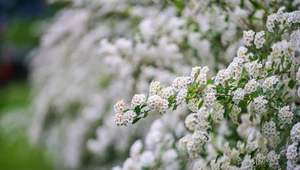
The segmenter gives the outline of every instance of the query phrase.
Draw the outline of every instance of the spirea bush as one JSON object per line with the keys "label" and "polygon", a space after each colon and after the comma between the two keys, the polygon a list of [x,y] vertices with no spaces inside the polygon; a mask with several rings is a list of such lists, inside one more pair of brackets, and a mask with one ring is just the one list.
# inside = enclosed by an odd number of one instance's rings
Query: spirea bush
{"label": "spirea bush", "polygon": [[[169,114],[187,104],[190,113],[183,120],[188,131],[180,138],[173,134],[176,130],[163,131],[166,126],[157,119],[152,125],[149,133],[145,140],[145,147],[138,141],[132,145],[130,157],[123,163],[122,167],[115,167],[115,169],[179,169],[193,163],[193,169],[233,169],[300,169],[299,147],[300,143],[300,113],[299,108],[300,86],[300,60],[299,56],[300,44],[300,11],[285,12],[285,7],[280,7],[277,12],[268,15],[265,26],[262,30],[255,31],[250,28],[243,31],[243,40],[244,46],[239,47],[235,56],[227,68],[219,70],[213,77],[208,75],[209,66],[193,66],[189,75],[181,76],[174,79],[169,87],[161,85],[158,81],[150,82],[149,94],[135,94],[131,102],[131,107],[127,108],[123,99],[114,105],[116,125],[123,126],[139,123],[152,114],[158,113],[164,116],[167,110],[172,110]],[[172,137],[168,136],[173,133]]]}
{"label": "spirea bush", "polygon": [[[267,159],[265,153],[258,150],[252,154],[246,152],[245,142],[252,133],[248,147],[256,148],[256,137],[264,141],[262,135],[272,136],[274,144],[283,137],[280,133],[276,135],[278,122],[286,122],[284,128],[294,124],[297,105],[292,103],[298,99],[296,72],[298,53],[294,53],[299,47],[297,25],[297,21],[299,5],[299,1],[254,1],[238,0],[220,1],[170,0],[166,1],[150,0],[66,0],[66,7],[44,25],[46,29],[38,48],[32,52],[31,75],[34,97],[33,108],[35,115],[30,130],[30,138],[33,143],[46,146],[56,159],[58,169],[109,169],[117,165],[122,165],[122,169],[189,169],[212,163],[216,166],[227,159],[224,148],[228,148],[227,154],[232,154],[232,165],[240,166],[243,160],[253,161],[253,156],[264,158],[258,160],[263,168]],[[273,122],[271,114],[264,115],[271,110],[269,106],[274,97],[279,104],[273,106],[276,116]],[[115,121],[119,125],[136,124],[122,129],[111,122]],[[115,102],[122,98],[125,99],[114,106]],[[277,149],[269,155],[278,155]],[[275,90],[280,90],[279,96],[275,95]],[[262,133],[260,127],[265,127],[266,131]],[[260,124],[261,119],[268,123]],[[126,106],[125,101],[132,101]],[[290,89],[295,91],[286,94]],[[142,122],[136,122],[145,117]],[[278,10],[283,6],[287,8]],[[62,0],[50,0],[53,2]],[[118,114],[114,115],[114,109]]]}

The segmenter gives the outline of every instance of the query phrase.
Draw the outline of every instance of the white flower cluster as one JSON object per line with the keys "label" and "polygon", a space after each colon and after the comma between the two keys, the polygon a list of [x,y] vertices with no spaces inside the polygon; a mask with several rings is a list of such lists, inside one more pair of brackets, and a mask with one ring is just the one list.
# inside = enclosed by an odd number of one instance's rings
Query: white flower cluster
{"label": "white flower cluster", "polygon": [[282,123],[291,124],[293,119],[294,114],[290,111],[290,107],[288,106],[284,106],[286,107],[281,108],[278,113],[278,117],[279,119]]}
{"label": "white flower cluster", "polygon": [[252,30],[248,30],[250,31],[243,31],[243,35],[244,45],[247,46],[251,46],[252,44],[253,39],[254,41],[254,36],[255,32]]}
{"label": "white flower cluster", "polygon": [[263,45],[265,42],[266,41],[264,37],[265,33],[264,31],[259,31],[261,32],[256,33],[254,43],[257,49],[259,49],[263,47]]}
{"label": "white flower cluster", "polygon": [[[32,70],[33,87],[36,95],[34,105],[35,114],[31,129],[31,141],[47,145],[66,169],[97,168],[107,169],[125,159],[129,147],[135,139],[140,138],[131,148],[130,156],[119,169],[191,169],[193,162],[187,157],[198,158],[195,169],[254,169],[258,167],[285,168],[277,159],[281,148],[276,148],[279,141],[285,144],[282,148],[292,144],[287,142],[290,138],[286,135],[291,129],[291,138],[294,143],[298,141],[296,124],[299,120],[296,114],[298,97],[291,97],[293,92],[300,89],[297,71],[299,67],[299,30],[299,11],[284,12],[284,8],[280,8],[277,13],[271,14],[281,5],[288,5],[290,11],[299,9],[297,2],[283,1],[260,1],[255,3],[248,1],[239,4],[231,0],[225,2],[209,1],[190,1],[182,2],[118,0],[103,1],[99,0],[72,0],[67,8],[62,9],[42,38],[40,47],[33,53]],[[148,113],[158,112],[162,114],[172,110],[181,110],[180,115],[166,114],[153,123],[148,134],[143,138],[154,115],[147,117]],[[123,101],[119,101],[113,110],[112,103],[122,98],[128,102],[134,93],[141,93],[132,97],[130,110]],[[241,30],[262,30],[265,25],[264,20],[268,17],[266,32],[245,31],[242,37]],[[113,124],[114,119],[117,125],[136,124],[129,128],[120,128]],[[190,67],[200,64],[209,67],[194,67],[189,76],[177,76],[188,75]],[[292,159],[287,162],[288,166],[296,168],[296,163]],[[192,112],[187,116],[186,103]],[[178,141],[185,151],[177,148]],[[227,146],[223,145],[229,140],[233,142]],[[189,131],[185,131],[184,120]],[[149,90],[149,95],[141,95]],[[270,153],[270,147],[276,151]],[[284,153],[279,157],[285,159]],[[143,121],[146,116],[149,121]],[[287,138],[281,140],[282,135]],[[261,123],[265,128],[260,127]]]}
{"label": "white flower cluster", "polygon": [[268,16],[266,25],[269,32],[274,32],[275,23],[276,24],[280,24],[280,26],[291,26],[291,24],[293,24],[300,23],[300,15],[299,11],[295,11],[290,13],[284,12],[283,12],[285,9],[285,7],[281,7],[278,11],[277,13],[274,13],[269,16]]}
{"label": "white flower cluster", "polygon": [[298,123],[294,125],[290,133],[292,141],[295,142],[300,142],[300,123]]}
{"label": "white flower cluster", "polygon": [[114,107],[116,115],[115,116],[114,121],[115,121],[117,125],[125,125],[129,123],[132,123],[133,119],[136,115],[137,114],[133,111],[131,110],[127,111],[129,112],[123,113],[125,103],[124,100],[120,100],[122,101],[117,102]]}
{"label": "white flower cluster", "polygon": [[135,97],[132,98],[131,105],[132,108],[135,108],[136,106],[144,104],[146,102],[146,98],[145,95],[141,94],[137,94],[133,96]]}
{"label": "white flower cluster", "polygon": [[240,101],[244,99],[245,91],[241,88],[239,88],[233,92],[233,99],[232,100],[236,103],[234,104],[239,104]]}
{"label": "white flower cluster", "polygon": [[195,82],[199,82],[201,84],[206,84],[207,78],[207,74],[209,70],[210,69],[206,66],[202,68],[200,67],[193,67],[191,72],[190,76]]}
{"label": "white flower cluster", "polygon": [[253,109],[255,113],[262,115],[262,114],[266,114],[267,110],[266,104],[268,103],[268,100],[265,99],[265,96],[260,96],[256,98],[255,98],[252,104]]}
{"label": "white flower cluster", "polygon": [[269,140],[271,146],[272,144],[273,148],[275,146],[278,144],[279,144],[280,140],[279,133],[276,129],[276,125],[274,121],[270,120],[272,121],[266,122],[264,123],[262,127],[262,132],[265,137]]}
{"label": "white flower cluster", "polygon": [[[117,166],[112,169],[117,170],[124,170],[135,169],[152,168],[159,167],[163,169],[167,169],[169,170],[176,169],[180,169],[180,157],[185,156],[179,149],[175,144],[175,138],[180,137],[185,131],[184,126],[182,129],[181,123],[179,118],[180,114],[178,111],[175,115],[168,115],[153,122],[147,135],[144,142],[140,140],[135,141],[133,145],[131,146],[130,151],[130,156],[125,161],[122,166]],[[168,131],[169,128],[175,128],[175,134]]]}
{"label": "white flower cluster", "polygon": [[[186,135],[179,140],[179,144],[189,155],[193,159],[197,159],[194,165],[194,169],[253,169],[264,166],[273,169],[287,168],[288,169],[296,168],[299,160],[297,150],[300,139],[298,132],[298,122],[299,118],[295,116],[299,108],[297,104],[298,98],[292,96],[291,92],[299,88],[299,79],[297,74],[299,66],[299,56],[292,47],[292,41],[288,42],[283,38],[288,38],[293,33],[290,31],[287,37],[280,37],[277,43],[272,37],[275,33],[262,31],[255,34],[253,31],[244,31],[244,46],[239,48],[237,52],[237,57],[229,64],[228,68],[222,69],[214,77],[207,79],[207,75],[203,75],[205,81],[197,82],[197,78],[201,73],[201,67],[194,67],[189,77],[183,76],[175,79],[172,86],[175,92],[168,98],[169,106],[176,110],[177,106],[186,104],[192,112],[185,118],[185,125],[191,133]],[[269,19],[275,16],[274,28],[282,34],[284,29],[291,30],[298,25],[293,23],[286,28],[275,26],[279,25],[289,17],[283,11],[281,7],[278,12],[269,16]],[[228,140],[236,137],[233,135],[238,135],[239,140],[229,146]],[[273,47],[260,50],[265,43],[269,45],[270,42]],[[287,158],[287,166],[280,164],[285,157]],[[253,48],[252,41],[257,48]],[[229,129],[232,125],[233,129]]]}
{"label": "white flower cluster", "polygon": [[230,69],[222,69],[224,70],[220,70],[216,76],[215,81],[217,84],[219,83],[223,85],[224,87],[226,82],[227,83],[228,80],[232,77],[232,73]]}
{"label": "white flower cluster", "polygon": [[251,93],[257,91],[260,86],[259,81],[258,83],[255,79],[251,79],[245,86],[244,88],[246,93],[251,94]]}
{"label": "white flower cluster", "polygon": [[280,155],[275,153],[275,151],[273,150],[269,152],[267,156],[267,161],[270,168],[274,169],[278,169],[279,167],[279,161]]}
{"label": "white flower cluster", "polygon": [[276,76],[273,76],[266,78],[263,83],[262,86],[262,87],[265,91],[268,90],[272,89],[274,84],[276,84],[279,80]]}

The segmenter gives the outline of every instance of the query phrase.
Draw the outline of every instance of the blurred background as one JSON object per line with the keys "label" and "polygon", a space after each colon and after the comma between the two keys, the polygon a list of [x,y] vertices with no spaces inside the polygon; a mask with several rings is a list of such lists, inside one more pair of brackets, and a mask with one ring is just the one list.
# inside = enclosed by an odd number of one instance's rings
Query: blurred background
{"label": "blurred background", "polygon": [[27,169],[34,170],[42,170],[52,169],[51,163],[47,157],[47,153],[41,149],[31,147],[28,141],[28,133],[24,127],[29,121],[32,113],[29,109],[31,100],[28,76],[28,62],[30,59],[27,54],[38,45],[39,39],[42,33],[42,25],[60,9],[65,5],[57,3],[54,5],[47,4],[42,0],[0,0],[0,123],[0,169],[11,170]]}

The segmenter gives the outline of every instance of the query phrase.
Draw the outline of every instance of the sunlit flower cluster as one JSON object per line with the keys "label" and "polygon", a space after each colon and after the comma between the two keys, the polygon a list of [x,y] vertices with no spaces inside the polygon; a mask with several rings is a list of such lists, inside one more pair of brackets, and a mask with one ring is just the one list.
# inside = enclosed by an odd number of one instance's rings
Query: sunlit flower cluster
{"label": "sunlit flower cluster", "polygon": [[[263,167],[270,169],[293,169],[299,166],[299,155],[298,150],[300,139],[299,108],[298,104],[300,96],[295,96],[294,92],[300,88],[299,73],[300,57],[295,44],[300,38],[295,38],[295,32],[299,32],[299,11],[287,12],[283,6],[275,13],[269,15],[266,24],[268,32],[261,31],[256,33],[251,30],[243,32],[244,45],[237,50],[237,56],[228,67],[218,71],[215,77],[210,77],[206,71],[201,73],[202,66],[193,67],[189,76],[176,77],[172,86],[174,93],[168,96],[168,109],[176,110],[182,106],[187,105],[191,113],[187,115],[184,122],[189,132],[176,142],[186,151],[191,159],[195,160],[194,169],[259,169]],[[147,115],[153,108],[148,105],[150,109],[142,112],[137,110],[135,120],[139,121]],[[203,81],[197,81],[199,76],[203,77]]]}
{"label": "sunlit flower cluster", "polygon": [[299,47],[299,1],[234,1],[205,1],[189,0],[185,1],[131,0],[68,0],[65,6],[49,24],[45,25],[46,30],[39,47],[32,53],[32,72],[31,76],[35,98],[33,108],[35,115],[31,126],[30,137],[32,142],[46,145],[54,156],[60,169],[110,169],[115,166],[114,170],[143,169],[217,169],[286,168],[295,169],[300,161],[294,150],[300,140],[297,124],[299,120],[298,107],[300,90]]}

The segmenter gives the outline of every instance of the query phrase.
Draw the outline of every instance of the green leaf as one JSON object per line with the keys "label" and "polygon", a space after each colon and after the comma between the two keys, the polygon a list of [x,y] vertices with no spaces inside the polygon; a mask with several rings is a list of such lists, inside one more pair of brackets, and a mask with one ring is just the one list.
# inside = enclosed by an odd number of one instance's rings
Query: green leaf
{"label": "green leaf", "polygon": [[218,160],[222,155],[223,154],[218,154],[216,158],[215,162],[215,164]]}
{"label": "green leaf", "polygon": [[253,6],[255,9],[260,9],[260,5],[256,2],[252,0],[250,0],[250,2]]}
{"label": "green leaf", "polygon": [[202,106],[204,102],[204,100],[200,100],[202,101],[198,104],[198,108],[199,110]]}
{"label": "green leaf", "polygon": [[267,77],[271,77],[273,74],[273,72],[269,72],[267,76]]}
{"label": "green leaf", "polygon": [[273,88],[276,88],[278,84],[278,83],[277,81],[274,85],[273,83]]}
{"label": "green leaf", "polygon": [[253,122],[253,115],[251,114],[249,118],[250,121]]}
{"label": "green leaf", "polygon": [[293,113],[295,115],[299,114],[298,113],[299,108],[298,110],[298,108],[294,110]]}
{"label": "green leaf", "polygon": [[223,86],[222,85],[218,85],[217,88],[217,92],[220,93],[221,93],[225,90]]}
{"label": "green leaf", "polygon": [[290,80],[288,83],[288,87],[292,89],[292,87],[293,89],[296,83],[294,80]]}
{"label": "green leaf", "polygon": [[140,106],[136,106],[134,109],[135,113],[138,115],[140,115],[141,111],[141,110]]}
{"label": "green leaf", "polygon": [[242,108],[246,108],[247,106],[248,105],[246,100],[241,100],[238,105],[238,106]]}
{"label": "green leaf", "polygon": [[221,101],[227,99],[223,96],[218,96],[216,99],[216,100]]}
{"label": "green leaf", "polygon": [[281,58],[281,66],[283,64],[284,60],[284,54]]}
{"label": "green leaf", "polygon": [[211,114],[210,114],[207,119],[210,123],[211,120]]}
{"label": "green leaf", "polygon": [[259,96],[259,91],[256,91],[252,93],[252,96],[255,98]]}
{"label": "green leaf", "polygon": [[122,112],[125,113],[129,111],[131,109],[127,109]]}
{"label": "green leaf", "polygon": [[135,118],[132,123],[133,124],[137,123],[141,118]]}
{"label": "green leaf", "polygon": [[260,148],[255,149],[254,151],[252,151],[250,155],[251,155],[251,158],[253,158],[255,154],[258,150]]}
{"label": "green leaf", "polygon": [[215,79],[209,79],[208,81],[207,79],[207,84],[214,84]]}
{"label": "green leaf", "polygon": [[247,72],[245,67],[243,67],[242,72],[242,78],[246,73]]}
{"label": "green leaf", "polygon": [[285,84],[283,84],[279,89],[277,92],[278,95],[282,94],[282,93],[284,89]]}
{"label": "green leaf", "polygon": [[286,70],[289,70],[291,68],[292,64],[293,63],[289,62],[286,68]]}
{"label": "green leaf", "polygon": [[173,111],[177,109],[177,105],[175,103],[174,106],[172,110],[173,110]]}
{"label": "green leaf", "polygon": [[145,112],[143,118],[146,118],[148,116],[148,112]]}

